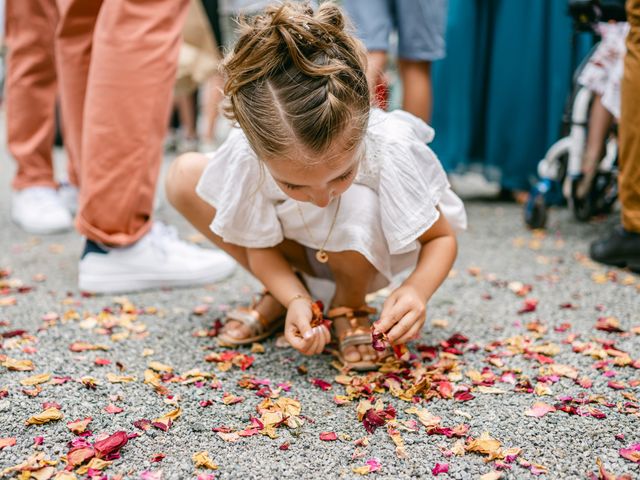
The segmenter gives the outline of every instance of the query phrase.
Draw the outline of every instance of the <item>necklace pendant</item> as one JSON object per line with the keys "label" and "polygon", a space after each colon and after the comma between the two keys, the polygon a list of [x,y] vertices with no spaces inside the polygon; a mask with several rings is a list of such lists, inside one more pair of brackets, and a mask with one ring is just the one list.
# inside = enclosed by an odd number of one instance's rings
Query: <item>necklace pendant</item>
{"label": "necklace pendant", "polygon": [[323,263],[323,264],[328,262],[329,257],[327,253],[327,252],[322,249],[316,252],[315,256],[318,262]]}

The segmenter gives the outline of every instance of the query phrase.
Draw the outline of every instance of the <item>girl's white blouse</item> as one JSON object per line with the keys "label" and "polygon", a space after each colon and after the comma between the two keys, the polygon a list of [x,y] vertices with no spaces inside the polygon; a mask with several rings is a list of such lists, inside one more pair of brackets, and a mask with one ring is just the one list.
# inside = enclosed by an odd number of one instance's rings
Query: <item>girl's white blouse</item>
{"label": "girl's white blouse", "polygon": [[[355,250],[361,252],[387,280],[416,260],[419,246],[417,240],[439,217],[441,211],[456,230],[465,230],[467,221],[463,203],[451,190],[445,173],[437,157],[427,145],[434,137],[433,129],[416,117],[404,111],[385,112],[375,109],[371,113],[365,140],[365,153],[352,186],[344,193],[334,229],[324,248],[328,251]],[[337,199],[323,209],[307,202],[299,203],[304,217],[304,223],[296,202],[285,194],[258,159],[241,130],[236,128],[217,150],[208,155],[209,162],[197,186],[197,194],[216,209],[216,214],[210,226],[212,231],[228,242],[251,248],[263,248],[278,245],[285,237],[317,250],[325,240],[334,217]]]}

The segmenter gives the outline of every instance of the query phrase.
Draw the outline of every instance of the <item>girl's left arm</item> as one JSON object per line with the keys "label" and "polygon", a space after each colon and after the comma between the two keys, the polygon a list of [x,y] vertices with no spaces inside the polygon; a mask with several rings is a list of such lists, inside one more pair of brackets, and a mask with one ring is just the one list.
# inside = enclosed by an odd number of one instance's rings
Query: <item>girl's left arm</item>
{"label": "girl's left arm", "polygon": [[439,219],[419,239],[421,247],[417,266],[407,279],[395,290],[391,294],[384,303],[380,318],[375,325],[376,329],[386,333],[391,342],[399,344],[404,343],[418,336],[426,318],[426,304],[445,279],[451,269],[457,254],[457,241],[453,230],[444,215],[440,214]]}

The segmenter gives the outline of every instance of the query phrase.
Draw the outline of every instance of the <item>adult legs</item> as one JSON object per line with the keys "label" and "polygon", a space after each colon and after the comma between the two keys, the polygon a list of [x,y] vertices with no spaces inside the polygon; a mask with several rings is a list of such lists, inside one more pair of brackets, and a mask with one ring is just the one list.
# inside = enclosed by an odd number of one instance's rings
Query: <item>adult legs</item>
{"label": "adult legs", "polygon": [[162,154],[162,146],[171,102],[182,26],[188,4],[186,0],[154,0],[142,2],[131,0],[111,0],[107,2],[76,0],[59,0],[61,16],[59,60],[63,74],[61,80],[63,111],[67,119],[67,136],[75,161],[80,164],[80,202],[76,225],[79,232],[91,240],[114,246],[131,245],[150,230],[154,195]]}
{"label": "adult legs", "polygon": [[[7,139],[8,147],[17,164],[17,171],[12,183],[11,217],[25,231],[36,234],[47,234],[70,230],[74,220],[59,194],[54,176],[52,153],[56,122],[55,113],[57,86],[54,43],[58,14],[55,0],[9,0],[7,4],[6,33],[8,52],[7,64],[8,68],[7,83]],[[74,182],[74,169],[69,164],[69,177]]]}
{"label": "adult legs", "polygon": [[60,17],[55,40],[57,71],[58,75],[60,103],[64,126],[64,141],[69,164],[74,173],[70,180],[75,185],[80,185],[82,135],[83,131],[83,116],[88,74],[93,44],[93,33],[102,2],[101,0],[86,2],[75,0],[56,0]]}
{"label": "adult legs", "polygon": [[622,225],[626,231],[640,233],[640,98],[638,94],[638,86],[640,82],[640,0],[632,0],[627,3],[627,11],[631,28],[627,38],[627,53],[625,57],[624,72],[621,88],[621,95],[620,144],[620,154],[619,158],[620,174],[619,180],[620,200],[622,204]]}
{"label": "adult legs", "polygon": [[56,79],[54,42],[58,13],[55,0],[8,0],[6,6],[6,41],[8,49],[7,62],[6,96],[7,114],[7,139],[8,147],[17,164],[17,171],[11,186],[16,190],[38,186],[56,188],[52,162],[52,152],[55,129],[55,108],[57,83]]}
{"label": "adult legs", "polygon": [[397,21],[398,41],[398,65],[403,87],[403,109],[415,115],[428,123],[431,119],[433,100],[431,74],[431,62],[445,57],[445,33],[447,9],[447,0],[395,0],[393,4],[395,17]]}

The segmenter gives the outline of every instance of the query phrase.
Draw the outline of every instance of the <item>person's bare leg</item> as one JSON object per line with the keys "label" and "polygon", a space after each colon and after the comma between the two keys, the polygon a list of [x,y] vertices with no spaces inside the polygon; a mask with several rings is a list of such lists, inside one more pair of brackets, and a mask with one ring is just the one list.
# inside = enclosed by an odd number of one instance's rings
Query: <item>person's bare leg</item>
{"label": "person's bare leg", "polygon": [[175,96],[175,102],[179,117],[181,126],[183,128],[184,140],[196,140],[197,136],[195,108],[192,94],[183,94]]}
{"label": "person's bare leg", "polygon": [[582,171],[583,177],[578,185],[576,193],[578,198],[584,198],[588,193],[590,189],[592,181],[596,174],[598,165],[604,154],[606,140],[613,121],[613,115],[603,106],[600,95],[595,95],[589,115],[587,142],[583,156]]}
{"label": "person's bare leg", "polygon": [[[165,185],[167,198],[174,208],[180,213],[201,233],[216,245],[237,260],[247,271],[251,272],[247,257],[246,248],[226,242],[219,236],[213,233],[209,227],[215,216],[216,212],[214,208],[199,197],[195,190],[200,177],[207,163],[207,159],[204,155],[197,153],[187,153],[179,157],[170,165],[166,177]],[[304,247],[290,240],[285,240],[279,246],[284,256],[295,269],[308,273],[311,269],[306,258]],[[269,321],[275,320],[285,313],[286,309],[272,295],[265,295],[255,304],[255,309]],[[250,336],[251,332],[247,326],[238,321],[230,320],[224,325],[224,330],[227,335],[240,339]]]}
{"label": "person's bare leg", "polygon": [[217,120],[220,113],[220,104],[224,97],[223,91],[224,83],[223,75],[216,74],[207,83],[207,87],[204,112],[205,125],[204,129],[203,138],[204,143],[213,144],[215,140],[215,129]]}
{"label": "person's bare leg", "polygon": [[398,61],[398,67],[402,83],[403,91],[402,109],[420,118],[428,123],[431,121],[432,107],[433,101],[431,75],[431,62],[400,59]]}
{"label": "person's bare leg", "polygon": [[[365,297],[369,290],[370,285],[376,273],[375,267],[360,253],[354,251],[338,252],[329,252],[329,265],[333,274],[336,285],[336,292],[332,302],[332,308],[345,306],[356,309],[365,304]],[[372,347],[371,342],[365,345],[349,346],[345,347],[342,353],[345,359],[350,362],[369,361],[376,359],[379,355]],[[349,321],[345,316],[334,319],[334,327],[338,337],[351,328]],[[359,324],[369,329],[370,323],[367,317],[358,318]]]}
{"label": "person's bare leg", "polygon": [[369,86],[372,103],[377,106],[375,99],[375,93],[377,85],[381,82],[385,73],[387,59],[387,55],[385,51],[370,51],[367,55],[367,69],[366,74]]}

